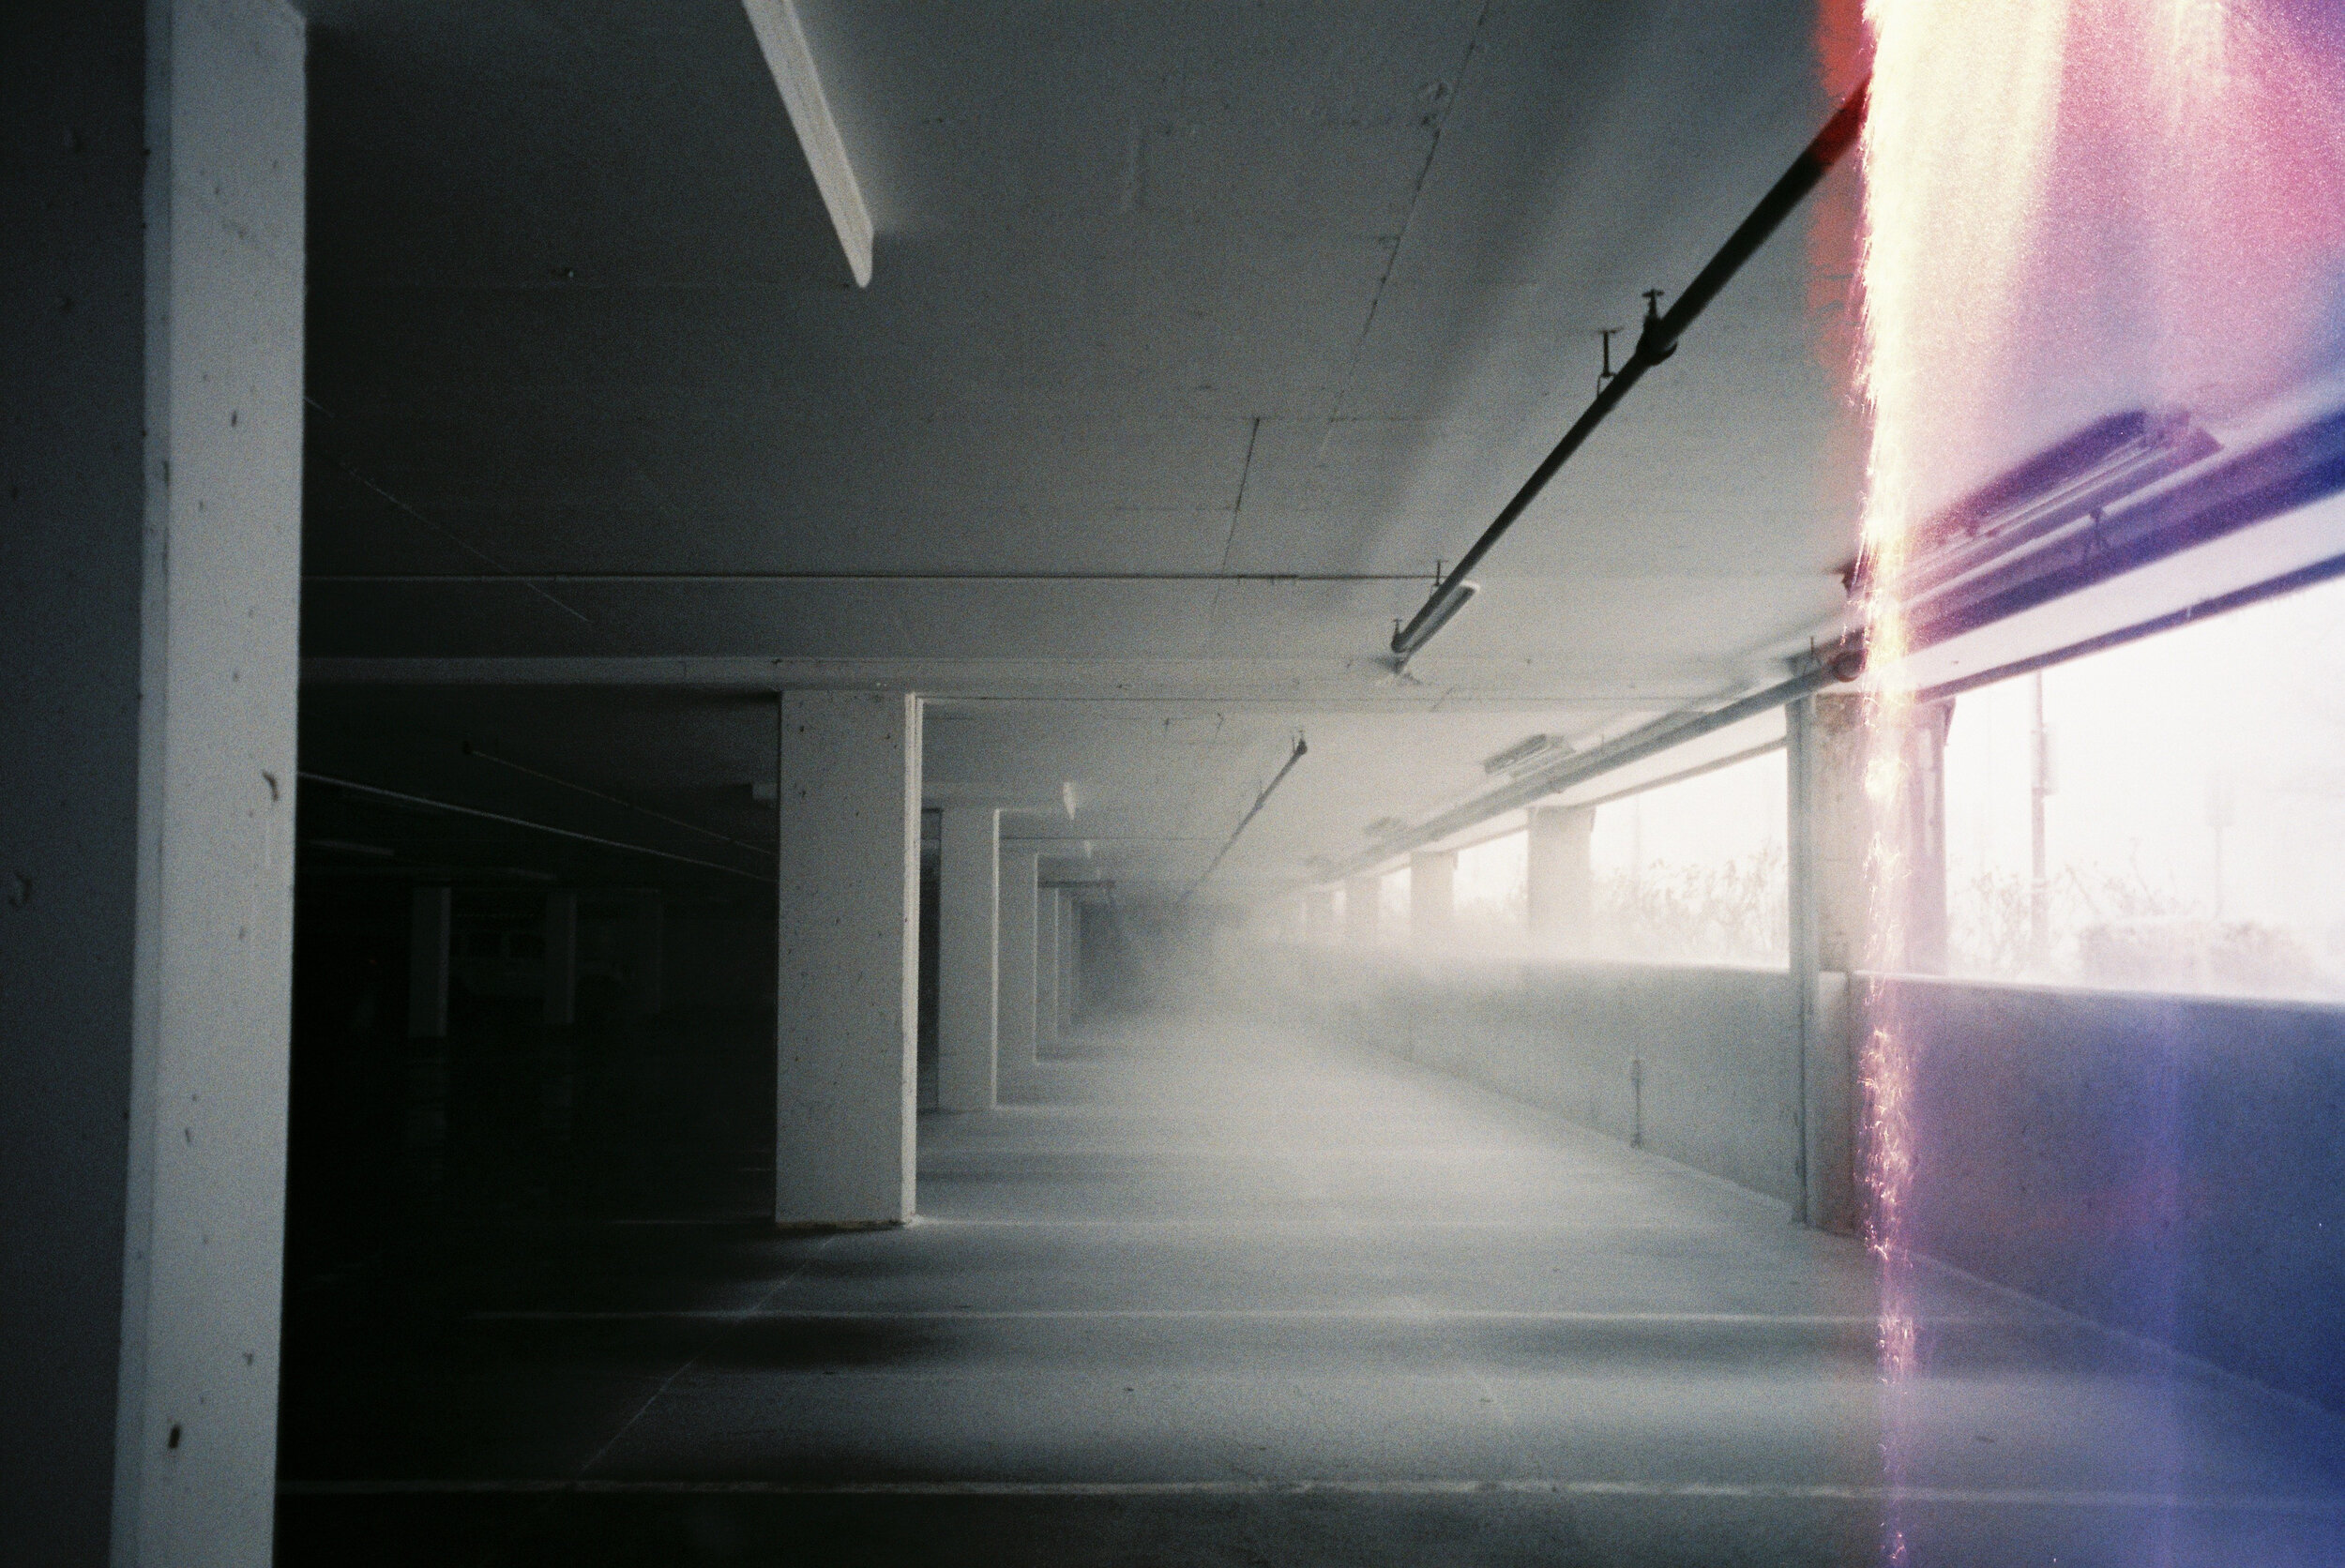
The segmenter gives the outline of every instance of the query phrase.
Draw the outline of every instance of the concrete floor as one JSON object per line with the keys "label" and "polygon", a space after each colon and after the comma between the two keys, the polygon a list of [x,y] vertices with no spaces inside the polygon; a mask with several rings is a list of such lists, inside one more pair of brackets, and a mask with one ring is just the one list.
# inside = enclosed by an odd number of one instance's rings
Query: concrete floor
{"label": "concrete floor", "polygon": [[[1237,1028],[1157,1021],[1047,1067],[995,1113],[923,1119],[919,1224],[904,1231],[781,1239],[749,1217],[761,1173],[568,1227],[461,1226],[380,1274],[311,1281],[289,1306],[280,1562],[1364,1563],[1817,1564],[1879,1561],[1886,1500],[1868,1261],[1854,1244],[1796,1229],[1778,1207],[1431,1073]],[[1901,1429],[1912,1493],[1894,1505],[1916,1564],[2303,1564],[2345,1561],[2345,1422],[2144,1352],[2061,1316],[1947,1274],[1925,1282],[1929,1372]]]}

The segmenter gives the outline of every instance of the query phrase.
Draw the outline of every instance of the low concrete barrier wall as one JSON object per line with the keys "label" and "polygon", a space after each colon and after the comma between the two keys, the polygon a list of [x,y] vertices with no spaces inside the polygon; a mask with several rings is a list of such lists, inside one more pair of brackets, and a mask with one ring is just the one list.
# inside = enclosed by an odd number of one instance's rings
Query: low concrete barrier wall
{"label": "low concrete barrier wall", "polygon": [[1913,1041],[1919,1173],[1914,1197],[1913,1245],[1964,1270],[2334,1408],[2345,1402],[2345,1007],[1902,979],[1864,981],[1861,1007]]}
{"label": "low concrete barrier wall", "polygon": [[[1808,1082],[1815,1217],[1831,1229],[1856,1221],[1853,1031],[1889,1024],[1912,1049],[1918,1166],[1913,1247],[1982,1277],[2309,1399],[2345,1410],[2345,1006],[1935,980],[1826,975]],[[1797,1201],[1797,1026],[1792,983],[1782,971],[1454,957],[1433,964],[1401,953],[1295,949],[1285,993],[1309,1024],[1461,1077],[1768,1196]]]}
{"label": "low concrete barrier wall", "polygon": [[1798,1199],[1796,1018],[1791,981],[1784,971],[1457,958],[1432,965],[1402,954],[1306,950],[1298,993],[1320,1026],[1546,1108],[1590,1127],[1787,1202]]}

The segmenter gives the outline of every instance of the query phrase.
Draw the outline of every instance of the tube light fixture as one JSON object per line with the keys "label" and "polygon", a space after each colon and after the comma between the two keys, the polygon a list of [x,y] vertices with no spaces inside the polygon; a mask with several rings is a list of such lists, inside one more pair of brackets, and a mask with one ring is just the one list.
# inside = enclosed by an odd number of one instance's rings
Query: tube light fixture
{"label": "tube light fixture", "polygon": [[873,229],[792,0],[742,0],[746,11],[840,243],[857,288],[868,286],[872,275]]}

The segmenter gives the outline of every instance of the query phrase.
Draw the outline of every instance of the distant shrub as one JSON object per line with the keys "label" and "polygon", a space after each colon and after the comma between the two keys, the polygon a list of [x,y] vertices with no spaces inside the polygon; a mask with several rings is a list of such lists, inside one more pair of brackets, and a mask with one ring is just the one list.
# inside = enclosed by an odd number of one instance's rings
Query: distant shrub
{"label": "distant shrub", "polygon": [[1720,864],[1651,863],[1637,871],[1610,873],[1598,878],[1596,889],[1596,927],[1598,949],[1611,957],[1689,962],[1782,963],[1788,953],[1788,915],[1784,852],[1780,845]]}

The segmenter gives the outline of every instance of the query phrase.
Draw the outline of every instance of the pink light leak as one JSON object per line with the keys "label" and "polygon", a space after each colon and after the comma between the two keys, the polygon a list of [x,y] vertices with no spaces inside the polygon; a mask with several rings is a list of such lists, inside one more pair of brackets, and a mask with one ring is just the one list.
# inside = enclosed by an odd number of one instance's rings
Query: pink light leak
{"label": "pink light leak", "polygon": [[[1866,784],[1873,819],[1869,970],[1906,969],[1909,903],[1902,835],[1913,690],[1899,665],[1908,645],[1899,591],[1911,525],[1945,502],[2105,413],[2181,407],[2214,426],[2345,361],[2345,28],[2323,0],[1863,0],[1861,33],[1849,27],[1849,0],[1824,0],[1819,53],[1834,90],[1870,53],[1874,75],[1861,158],[1865,187],[1857,279],[1865,316],[1856,387],[1870,418],[1861,548],[1869,561],[1872,666]],[[1876,1014],[1860,1054],[1868,1243],[1878,1263],[1885,1464],[1891,1493],[1908,1483],[1915,1389],[1925,1341],[1913,1293],[1911,1225],[1927,1129],[1916,1113],[1910,1050],[1897,1018]],[[1884,1539],[1889,1561],[1905,1562],[1910,1545],[1893,1505]]]}

